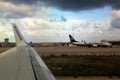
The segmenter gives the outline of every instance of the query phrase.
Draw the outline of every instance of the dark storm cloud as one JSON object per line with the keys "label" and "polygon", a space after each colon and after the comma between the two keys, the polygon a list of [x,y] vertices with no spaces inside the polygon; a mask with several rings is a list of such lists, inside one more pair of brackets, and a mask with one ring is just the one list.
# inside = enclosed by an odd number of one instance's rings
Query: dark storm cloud
{"label": "dark storm cloud", "polygon": [[39,2],[43,2],[45,6],[54,7],[62,10],[73,11],[87,10],[91,9],[100,8],[106,6],[110,6],[114,9],[120,9],[120,0],[3,0],[4,1],[11,1],[13,3],[22,4],[20,3],[29,4],[35,4],[39,1]]}
{"label": "dark storm cloud", "polygon": [[62,10],[75,11],[83,10],[87,10],[91,9],[100,8],[106,6],[110,6],[114,9],[120,9],[120,0],[40,0],[40,1],[45,3],[47,5],[45,6],[50,6],[58,8]]}
{"label": "dark storm cloud", "polygon": [[1,0],[5,2],[10,2],[16,4],[33,4],[37,3],[38,0]]}

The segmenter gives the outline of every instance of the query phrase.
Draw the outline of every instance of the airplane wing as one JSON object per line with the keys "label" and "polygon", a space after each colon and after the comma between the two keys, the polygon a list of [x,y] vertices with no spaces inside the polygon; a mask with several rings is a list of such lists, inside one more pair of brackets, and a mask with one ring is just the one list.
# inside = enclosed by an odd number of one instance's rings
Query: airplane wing
{"label": "airplane wing", "polygon": [[27,45],[24,38],[17,27],[17,25],[15,24],[13,24],[13,29],[15,36],[17,47],[11,49],[7,51],[0,54],[0,80],[56,80],[52,73],[51,72],[47,67],[38,54],[31,46]]}

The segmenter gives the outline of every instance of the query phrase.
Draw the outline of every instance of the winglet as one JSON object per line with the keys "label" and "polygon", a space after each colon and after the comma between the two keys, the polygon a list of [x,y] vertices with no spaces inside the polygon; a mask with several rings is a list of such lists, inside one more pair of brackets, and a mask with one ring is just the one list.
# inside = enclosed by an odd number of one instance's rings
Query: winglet
{"label": "winglet", "polygon": [[16,45],[18,46],[22,46],[25,45],[23,46],[27,45],[25,40],[20,31],[15,23],[12,23],[14,33],[16,41]]}

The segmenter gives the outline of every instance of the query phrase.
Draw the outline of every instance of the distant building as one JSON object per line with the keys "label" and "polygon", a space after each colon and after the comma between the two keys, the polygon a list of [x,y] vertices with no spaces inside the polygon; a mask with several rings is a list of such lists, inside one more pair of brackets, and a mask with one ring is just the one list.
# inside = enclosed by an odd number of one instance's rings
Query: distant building
{"label": "distant building", "polygon": [[106,42],[111,43],[112,46],[120,46],[120,40],[116,41],[110,40],[103,40],[100,42]]}
{"label": "distant building", "polygon": [[4,41],[5,42],[0,42],[0,47],[12,47],[16,46],[15,42],[9,42],[9,38],[5,38]]}

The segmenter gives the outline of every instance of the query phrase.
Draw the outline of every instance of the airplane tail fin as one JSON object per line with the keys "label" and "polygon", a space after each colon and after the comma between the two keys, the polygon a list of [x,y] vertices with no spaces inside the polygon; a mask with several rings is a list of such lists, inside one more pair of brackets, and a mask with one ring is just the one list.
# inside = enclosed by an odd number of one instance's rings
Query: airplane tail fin
{"label": "airplane tail fin", "polygon": [[16,41],[16,45],[19,46],[27,45],[25,40],[17,26],[18,25],[14,23],[12,24],[15,37]]}
{"label": "airplane tail fin", "polygon": [[73,36],[69,34],[70,43],[71,42],[79,42],[77,41],[72,37]]}

